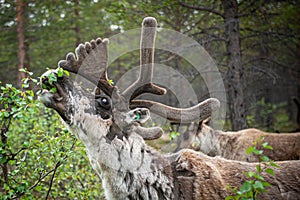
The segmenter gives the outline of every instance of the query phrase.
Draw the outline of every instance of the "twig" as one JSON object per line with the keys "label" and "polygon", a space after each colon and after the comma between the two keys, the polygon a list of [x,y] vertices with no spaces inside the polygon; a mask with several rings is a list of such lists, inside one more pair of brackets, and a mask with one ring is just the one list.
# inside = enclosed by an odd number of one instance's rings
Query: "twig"
{"label": "twig", "polygon": [[46,199],[47,200],[50,194],[53,182],[55,175],[56,172],[58,168],[61,164],[61,163],[59,160],[56,164],[54,170],[53,168],[53,173],[50,180],[49,186],[45,200]]}
{"label": "twig", "polygon": [[[55,166],[53,170],[53,173],[50,180],[49,186],[46,197],[45,199],[47,200],[50,194],[53,183],[54,177],[55,179],[55,174],[58,168],[63,162],[59,161],[58,161]],[[70,149],[71,151],[74,147],[76,142],[76,139],[75,139]],[[62,161],[66,161],[64,160],[67,159],[68,156],[66,155],[62,160]]]}

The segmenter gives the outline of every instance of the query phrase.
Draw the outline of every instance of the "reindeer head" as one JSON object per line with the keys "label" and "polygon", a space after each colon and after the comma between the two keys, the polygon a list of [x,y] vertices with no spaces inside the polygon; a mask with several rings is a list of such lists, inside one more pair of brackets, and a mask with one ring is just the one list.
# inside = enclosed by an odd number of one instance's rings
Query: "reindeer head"
{"label": "reindeer head", "polygon": [[[157,102],[146,100],[137,100],[136,98],[144,93],[151,93],[157,95],[162,95],[166,93],[166,90],[152,83],[152,77],[154,58],[154,44],[156,32],[156,19],[149,17],[143,20],[142,29],[140,55],[140,74],[138,79],[124,91],[119,91],[116,86],[111,85],[107,76],[108,58],[107,48],[108,44],[108,40],[99,38],[78,46],[76,49],[76,56],[72,53],[67,54],[66,59],[59,62],[58,65],[65,70],[83,77],[93,83],[96,87],[92,92],[81,86],[73,79],[65,75],[57,78],[57,82],[49,85],[49,73],[57,74],[56,69],[45,73],[42,77],[42,82],[47,87],[43,92],[40,99],[46,106],[56,110],[67,124],[78,126],[78,119],[81,115],[86,114],[96,116],[99,120],[99,124],[107,124],[103,130],[107,138],[111,140],[115,137],[121,138],[126,136],[130,131],[133,126],[137,130],[135,131],[145,139],[154,139],[160,137],[163,133],[160,127],[144,128],[141,125],[149,119],[149,113],[152,112],[164,117],[175,122],[182,122],[186,123],[204,119],[210,116],[212,112],[219,107],[219,100],[211,98],[190,108],[174,108]],[[56,89],[56,93],[51,93],[47,90],[54,86]]]}

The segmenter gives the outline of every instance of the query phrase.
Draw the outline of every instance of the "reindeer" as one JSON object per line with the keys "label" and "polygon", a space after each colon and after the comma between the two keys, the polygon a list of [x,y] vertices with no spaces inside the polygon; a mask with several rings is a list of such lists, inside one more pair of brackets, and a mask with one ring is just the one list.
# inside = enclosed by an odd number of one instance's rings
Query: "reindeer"
{"label": "reindeer", "polygon": [[[218,157],[213,158],[206,155],[189,149],[185,149],[175,154],[161,154],[148,146],[145,141],[159,138],[163,133],[160,127],[147,128],[142,126],[149,118],[150,111],[176,122],[191,122],[207,118],[215,110],[219,107],[219,101],[213,97],[190,108],[176,108],[152,101],[135,98],[144,93],[151,93],[157,95],[163,95],[167,90],[152,83],[152,75],[154,55],[154,46],[156,19],[149,17],[143,20],[141,43],[141,54],[140,75],[137,81],[130,86],[124,91],[119,91],[116,86],[110,84],[107,75],[107,39],[98,39],[78,46],[76,50],[76,56],[72,53],[67,54],[66,59],[59,62],[59,66],[68,71],[86,78],[96,85],[96,89],[92,92],[84,88],[70,77],[66,76],[58,77],[57,82],[50,84],[48,78],[50,71],[43,74],[42,83],[48,87],[41,94],[40,99],[47,107],[55,109],[59,114],[68,128],[85,146],[92,167],[101,178],[107,199],[223,199],[232,192],[225,188],[229,185],[239,187],[245,180],[243,172],[255,170],[255,163],[248,163],[228,160]],[[266,199],[298,199],[300,192],[300,162],[296,161],[277,162],[281,169],[274,169],[277,178],[265,174],[265,180],[272,184],[266,193],[262,194],[257,198]],[[57,89],[56,93],[48,92],[54,85]],[[56,73],[55,69],[50,73]]]}
{"label": "reindeer", "polygon": [[268,157],[272,160],[278,161],[291,160],[300,160],[300,133],[267,133],[260,130],[254,128],[246,129],[235,132],[216,130],[213,129],[204,123],[199,125],[198,130],[190,134],[188,139],[180,144],[180,149],[183,146],[189,146],[189,147],[202,152],[210,156],[220,156],[227,159],[234,160],[244,161],[249,162],[259,162],[259,157],[252,154],[249,155],[245,153],[248,147],[253,146],[255,142],[257,149],[262,149],[260,143],[259,145],[257,141],[261,138],[265,139],[261,142],[266,142],[274,148],[274,150],[264,149],[264,155]]}

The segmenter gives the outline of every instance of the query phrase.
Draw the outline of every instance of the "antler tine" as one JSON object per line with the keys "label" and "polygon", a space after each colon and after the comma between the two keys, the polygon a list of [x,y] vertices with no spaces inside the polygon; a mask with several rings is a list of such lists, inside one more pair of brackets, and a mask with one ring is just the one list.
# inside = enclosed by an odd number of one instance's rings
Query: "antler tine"
{"label": "antler tine", "polygon": [[59,61],[58,66],[68,71],[82,76],[103,89],[107,94],[111,94],[114,87],[110,85],[107,77],[108,55],[107,45],[109,41],[106,39],[97,38],[96,40],[92,40],[84,44],[80,44],[75,50],[76,56],[72,53],[68,53],[65,60]]}
{"label": "antler tine", "polygon": [[151,17],[148,17],[143,20],[140,47],[140,72],[138,80],[131,85],[124,91],[123,90],[122,96],[124,96],[126,100],[130,101],[140,95],[144,93],[151,93],[159,95],[162,95],[166,93],[165,89],[160,87],[153,84],[152,81],[154,62],[154,46],[156,34],[156,29],[157,23],[155,18]]}
{"label": "antler tine", "polygon": [[210,98],[192,107],[186,108],[176,108],[165,105],[164,104],[148,100],[134,100],[130,103],[130,107],[131,109],[144,107],[142,108],[147,108],[152,112],[169,120],[173,122],[182,123],[188,123],[197,121],[201,121],[211,116],[212,112],[216,110],[220,107],[220,101],[214,98]]}

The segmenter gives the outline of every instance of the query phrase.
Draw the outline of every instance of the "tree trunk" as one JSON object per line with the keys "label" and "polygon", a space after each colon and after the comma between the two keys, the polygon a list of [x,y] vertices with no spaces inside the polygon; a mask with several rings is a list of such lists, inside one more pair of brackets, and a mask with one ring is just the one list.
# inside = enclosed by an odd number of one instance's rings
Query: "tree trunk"
{"label": "tree trunk", "polygon": [[[24,67],[28,69],[29,71],[30,67],[30,57],[29,53],[30,45],[28,42],[26,42],[24,44],[24,50],[25,54],[24,61]],[[25,35],[25,42],[27,39],[27,38]]]}
{"label": "tree trunk", "polygon": [[228,56],[227,60],[228,72],[227,70],[228,89],[229,111],[233,130],[238,130],[243,129],[247,127],[245,111],[244,95],[243,90],[244,83],[243,70],[241,63],[240,38],[239,22],[238,13],[238,4],[236,0],[223,0],[222,4],[224,11],[225,34],[226,38],[227,56]]}
{"label": "tree trunk", "polygon": [[25,53],[24,36],[24,17],[23,19],[24,12],[24,8],[25,6],[23,0],[17,0],[17,17],[16,15],[17,23],[17,31],[18,49],[18,83],[21,88],[22,82],[22,81],[25,77],[25,73],[19,71],[19,70],[24,68]]}

